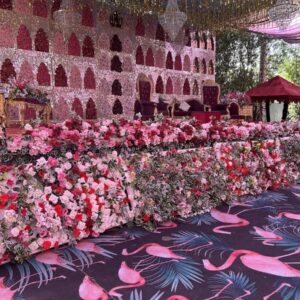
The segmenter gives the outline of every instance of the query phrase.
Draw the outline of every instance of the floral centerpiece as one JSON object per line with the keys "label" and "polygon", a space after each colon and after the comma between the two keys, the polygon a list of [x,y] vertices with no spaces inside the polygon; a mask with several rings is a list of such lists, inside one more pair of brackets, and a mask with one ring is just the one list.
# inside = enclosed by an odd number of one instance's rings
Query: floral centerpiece
{"label": "floral centerpiece", "polygon": [[46,104],[50,102],[50,101],[47,97],[47,93],[41,91],[41,90],[31,87],[28,83],[28,82],[18,80],[13,78],[9,80],[9,90],[10,90],[8,98],[12,99],[16,99],[21,98],[24,100],[28,100],[29,102],[33,102],[30,100],[34,100],[34,102],[38,102],[38,104]]}
{"label": "floral centerpiece", "polygon": [[251,98],[245,93],[237,91],[233,91],[235,92],[230,92],[224,96],[223,97],[221,100],[221,103],[230,105],[231,103],[235,103],[239,105],[241,107],[252,105]]}

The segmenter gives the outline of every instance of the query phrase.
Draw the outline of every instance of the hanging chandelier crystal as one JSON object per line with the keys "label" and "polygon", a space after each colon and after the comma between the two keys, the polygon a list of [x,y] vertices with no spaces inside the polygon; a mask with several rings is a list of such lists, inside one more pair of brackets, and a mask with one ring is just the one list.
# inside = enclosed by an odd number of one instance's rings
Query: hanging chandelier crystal
{"label": "hanging chandelier crystal", "polygon": [[159,21],[162,26],[172,42],[175,41],[176,38],[187,20],[187,16],[184,12],[180,11],[178,5],[177,0],[169,0],[166,9],[165,13],[163,15],[159,16]]}
{"label": "hanging chandelier crystal", "polygon": [[272,21],[276,23],[276,24],[280,30],[286,30],[299,11],[299,1],[291,0],[277,0],[276,4],[272,7],[270,8],[269,12],[269,16]]}

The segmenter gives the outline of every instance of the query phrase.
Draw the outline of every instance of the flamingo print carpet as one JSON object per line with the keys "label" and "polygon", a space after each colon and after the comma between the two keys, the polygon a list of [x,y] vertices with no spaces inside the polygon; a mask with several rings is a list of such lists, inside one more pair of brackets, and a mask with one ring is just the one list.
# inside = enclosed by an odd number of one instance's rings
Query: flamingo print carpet
{"label": "flamingo print carpet", "polygon": [[66,247],[37,255],[21,265],[8,264],[0,267],[0,300],[106,300],[110,299],[147,300],[171,300],[234,299],[238,300],[249,299],[275,299],[300,299],[300,185],[296,185],[288,189],[265,193],[257,197],[245,197],[241,203],[234,203],[229,207],[225,205],[206,214],[163,224],[152,234],[140,228],[130,228],[116,229],[105,234],[98,238],[83,241],[73,247]]}

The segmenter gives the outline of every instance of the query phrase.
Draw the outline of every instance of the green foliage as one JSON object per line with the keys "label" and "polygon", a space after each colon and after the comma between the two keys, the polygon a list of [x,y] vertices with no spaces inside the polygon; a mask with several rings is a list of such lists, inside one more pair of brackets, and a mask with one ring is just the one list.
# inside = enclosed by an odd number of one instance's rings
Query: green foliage
{"label": "green foliage", "polygon": [[[245,92],[259,83],[260,56],[261,42],[266,40],[264,36],[257,34],[244,31],[231,30],[227,30],[217,33],[217,55],[216,60],[217,68],[216,81],[222,86],[222,94],[224,95],[231,91],[238,91]],[[294,45],[288,44],[281,40],[275,40],[267,39],[267,48],[266,64],[267,78],[270,79],[278,74],[296,84],[300,85],[300,50],[298,45]],[[290,104],[289,111],[289,120],[300,120],[300,104]]]}
{"label": "green foliage", "polygon": [[[268,77],[271,78],[277,75],[279,75],[296,84],[300,85],[300,55],[299,50],[300,50],[298,45],[291,45],[279,40],[275,40],[270,43],[270,53],[268,59]],[[293,104],[295,103],[289,105],[289,119],[295,121],[300,119],[300,104]]]}
{"label": "green foliage", "polygon": [[244,31],[227,30],[217,33],[217,55],[216,59],[217,69],[216,80],[222,87],[222,94],[226,94],[230,91],[239,91],[244,92],[256,85],[258,83],[259,75],[259,60],[260,54],[259,50],[261,39],[259,35]]}

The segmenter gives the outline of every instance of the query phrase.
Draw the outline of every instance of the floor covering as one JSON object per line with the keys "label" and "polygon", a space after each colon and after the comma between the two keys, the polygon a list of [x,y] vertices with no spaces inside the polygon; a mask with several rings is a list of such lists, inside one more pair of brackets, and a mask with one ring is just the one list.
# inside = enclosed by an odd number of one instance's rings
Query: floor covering
{"label": "floor covering", "polygon": [[0,300],[108,300],[112,299],[137,300],[169,300],[252,299],[277,300],[300,299],[300,185],[295,185],[289,188],[265,193],[257,197],[249,196],[229,206],[224,205],[206,214],[163,224],[155,232],[151,233],[136,227],[111,230],[100,237],[82,241],[74,247],[69,246],[43,253],[31,258],[21,265],[9,264],[0,267]]}

